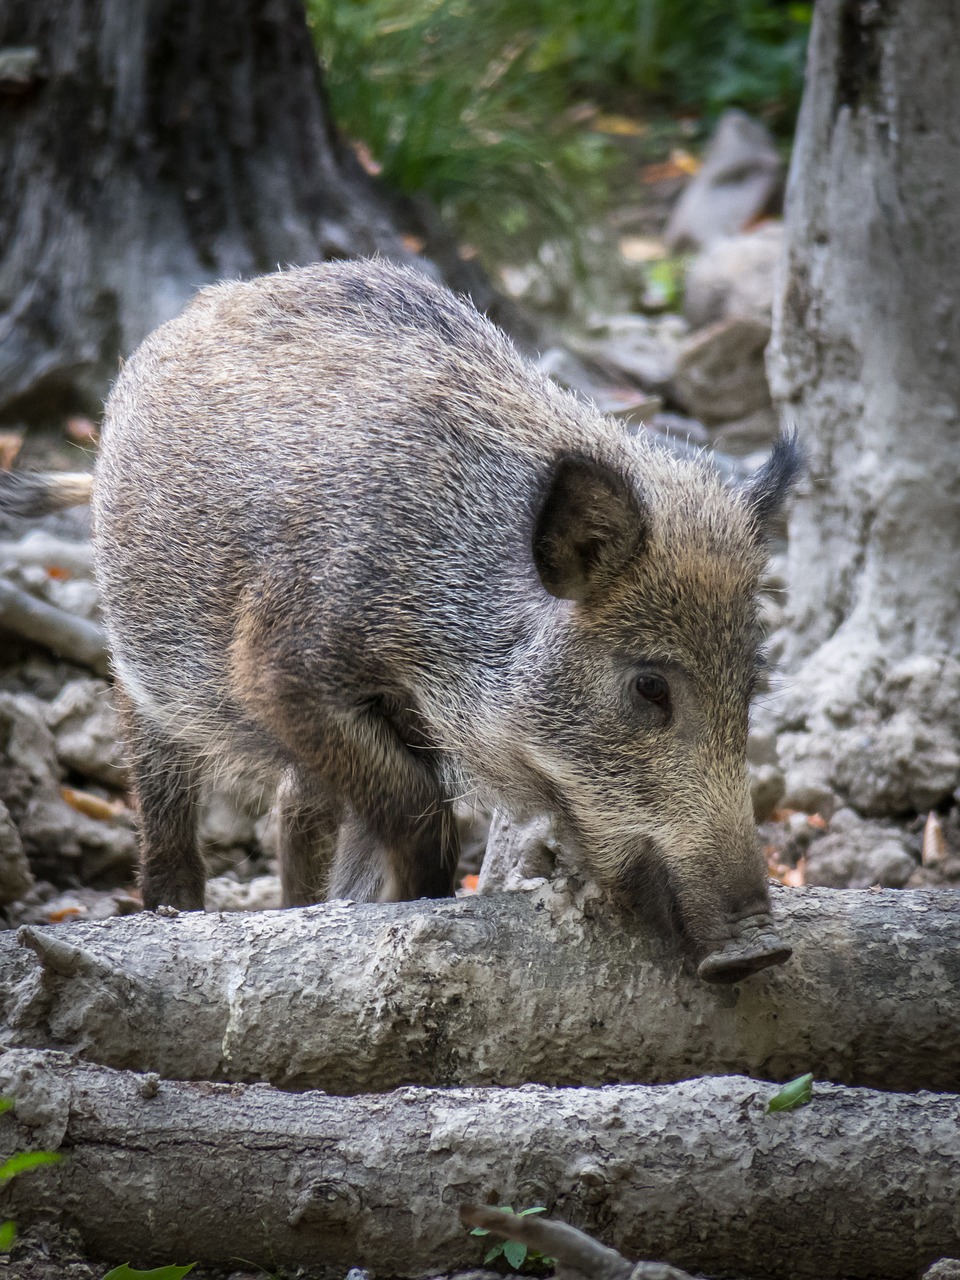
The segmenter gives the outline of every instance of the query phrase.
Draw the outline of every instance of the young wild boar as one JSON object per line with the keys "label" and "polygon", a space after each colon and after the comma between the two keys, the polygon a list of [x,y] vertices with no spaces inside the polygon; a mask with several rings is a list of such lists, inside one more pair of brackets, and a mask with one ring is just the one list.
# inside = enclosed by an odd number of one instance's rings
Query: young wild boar
{"label": "young wild boar", "polygon": [[287,905],[334,897],[389,900],[450,894],[459,850],[451,806],[455,797],[478,789],[518,815],[549,811],[567,848],[612,896],[673,926],[709,980],[732,981],[790,955],[774,931],[748,791],[746,756],[748,708],[758,669],[757,586],[764,563],[764,527],[797,469],[794,448],[783,440],[751,486],[736,492],[705,461],[683,461],[642,437],[634,439],[528,366],[496,329],[467,304],[413,272],[370,261],[322,265],[205,289],[181,316],[152,334],[126,365],[108,402],[93,499],[98,574],[141,811],[144,903],[201,909],[205,877],[195,839],[197,782],[205,767],[278,791],[282,888]]}

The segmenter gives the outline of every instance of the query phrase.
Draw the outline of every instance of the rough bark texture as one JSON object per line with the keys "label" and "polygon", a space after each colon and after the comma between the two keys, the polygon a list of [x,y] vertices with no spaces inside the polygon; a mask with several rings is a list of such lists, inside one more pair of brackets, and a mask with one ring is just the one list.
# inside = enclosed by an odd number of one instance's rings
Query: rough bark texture
{"label": "rough bark texture", "polygon": [[153,0],[131,5],[122,0],[9,0],[0,9],[0,45],[33,48],[37,56],[25,83],[0,89],[0,415],[36,417],[79,399],[97,410],[119,362],[152,329],[175,314],[199,286],[222,277],[246,276],[315,259],[379,252],[407,259],[392,212],[331,128],[301,0]]}
{"label": "rough bark texture", "polygon": [[930,808],[960,784],[960,378],[960,218],[960,117],[947,105],[960,100],[960,60],[943,54],[960,42],[960,8],[949,0],[821,0],[815,10],[806,86],[788,191],[787,253],[768,361],[784,424],[798,424],[810,474],[790,521],[790,617],[787,688],[775,705],[790,734],[781,739],[790,791],[825,783],[868,814],[892,814]]}
{"label": "rough bark texture", "polygon": [[402,1085],[652,1082],[730,1071],[783,1080],[811,1070],[820,1078],[894,1089],[956,1088],[960,1082],[960,892],[785,890],[775,894],[775,917],[795,951],[791,962],[730,987],[716,988],[688,973],[671,950],[594,898],[577,901],[543,888],[539,892],[481,896],[449,903],[349,904],[242,915],[140,916],[35,929],[0,938],[0,991],[6,992],[6,1044],[70,1048],[95,1061],[189,1079],[266,1080],[286,1088],[318,1087],[336,1093],[379,1091]]}
{"label": "rough bark texture", "polygon": [[627,1255],[742,1277],[914,1277],[923,1265],[960,1247],[960,1099],[953,1095],[896,1095],[818,1084],[811,1104],[794,1112],[766,1113],[774,1087],[741,1077],[689,1081],[671,1086],[560,1090],[404,1089],[388,1095],[342,1099],[315,1093],[292,1095],[263,1086],[168,1083],[72,1062],[64,1055],[14,1050],[0,1058],[0,1091],[17,1099],[16,1113],[0,1117],[0,1160],[18,1148],[60,1150],[70,1158],[15,1180],[3,1193],[3,1211],[26,1226],[45,1216],[79,1229],[92,1256],[147,1261],[244,1259],[270,1268],[299,1263],[368,1267],[383,1275],[424,1276],[478,1262],[486,1244],[466,1234],[456,1210],[466,1201],[542,1205]]}

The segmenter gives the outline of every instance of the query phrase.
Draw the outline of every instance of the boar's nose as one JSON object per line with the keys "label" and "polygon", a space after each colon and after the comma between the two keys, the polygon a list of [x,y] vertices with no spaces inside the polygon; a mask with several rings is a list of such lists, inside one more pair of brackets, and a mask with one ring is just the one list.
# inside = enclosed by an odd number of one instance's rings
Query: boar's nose
{"label": "boar's nose", "polygon": [[792,948],[784,943],[774,930],[771,915],[767,912],[761,912],[737,921],[736,933],[717,950],[707,955],[698,965],[698,975],[704,980],[719,983],[731,983],[736,982],[765,967],[783,963],[792,955]]}

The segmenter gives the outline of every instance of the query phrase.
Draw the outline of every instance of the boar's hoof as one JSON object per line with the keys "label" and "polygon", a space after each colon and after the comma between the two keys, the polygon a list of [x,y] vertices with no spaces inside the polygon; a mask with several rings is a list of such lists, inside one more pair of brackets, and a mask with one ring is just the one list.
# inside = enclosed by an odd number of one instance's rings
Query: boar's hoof
{"label": "boar's hoof", "polygon": [[753,973],[768,966],[784,963],[792,955],[792,948],[783,943],[771,927],[761,927],[748,928],[703,959],[698,968],[698,975],[704,980],[719,983],[731,983],[739,981]]}

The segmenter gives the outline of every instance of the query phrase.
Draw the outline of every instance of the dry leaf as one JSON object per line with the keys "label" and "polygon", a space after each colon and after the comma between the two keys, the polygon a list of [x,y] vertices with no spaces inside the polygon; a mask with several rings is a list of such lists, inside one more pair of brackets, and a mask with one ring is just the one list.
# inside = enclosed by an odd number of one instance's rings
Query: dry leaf
{"label": "dry leaf", "polygon": [[409,253],[420,254],[425,246],[425,240],[421,237],[410,234],[405,234],[400,237],[402,243]]}
{"label": "dry leaf", "polygon": [[826,820],[819,814],[812,814],[807,816],[807,824],[812,828],[819,831],[826,831],[828,827]]}
{"label": "dry leaf", "polygon": [[0,469],[7,470],[11,467],[20,450],[23,440],[22,433],[11,431],[1,431],[0,436]]}
{"label": "dry leaf", "polygon": [[461,881],[461,888],[467,893],[476,893],[479,880],[479,875],[465,875]]}
{"label": "dry leaf", "polygon": [[94,819],[106,821],[112,820],[124,811],[125,807],[121,801],[107,801],[94,794],[64,786],[60,790],[61,797],[68,804],[76,810]]}
{"label": "dry leaf", "polygon": [[370,176],[378,176],[382,171],[382,165],[375,159],[366,143],[359,140],[353,140],[351,144],[361,166]]}
{"label": "dry leaf", "polygon": [[795,867],[780,862],[778,852],[775,846],[767,844],[764,849],[769,876],[782,885],[789,887],[801,887],[805,886],[806,859],[802,856]]}
{"label": "dry leaf", "polygon": [[68,580],[73,576],[71,571],[61,566],[50,565],[46,570],[48,577],[57,580]]}
{"label": "dry leaf", "polygon": [[700,167],[700,163],[695,157],[685,150],[677,148],[672,151],[668,161],[643,166],[640,172],[641,181],[646,184],[652,184],[667,180],[672,180],[691,176],[697,173]]}
{"label": "dry leaf", "polygon": [[668,250],[662,241],[653,237],[633,236],[623,236],[619,242],[619,249],[621,254],[627,261],[636,262],[646,262],[659,260],[668,256]]}
{"label": "dry leaf", "polygon": [[75,416],[68,419],[66,423],[66,432],[70,439],[79,444],[86,446],[95,446],[99,440],[99,433],[96,424],[88,418],[80,416]]}
{"label": "dry leaf", "polygon": [[612,136],[639,137],[646,136],[649,132],[649,124],[644,121],[637,120],[618,114],[598,114],[593,121],[591,127],[594,131]]}
{"label": "dry leaf", "polygon": [[941,823],[935,812],[930,811],[924,827],[922,842],[921,863],[925,866],[936,866],[942,863],[947,855],[947,848]]}
{"label": "dry leaf", "polygon": [[50,923],[59,923],[67,919],[78,916],[83,914],[81,908],[74,906],[70,906],[48,912],[48,919]]}

